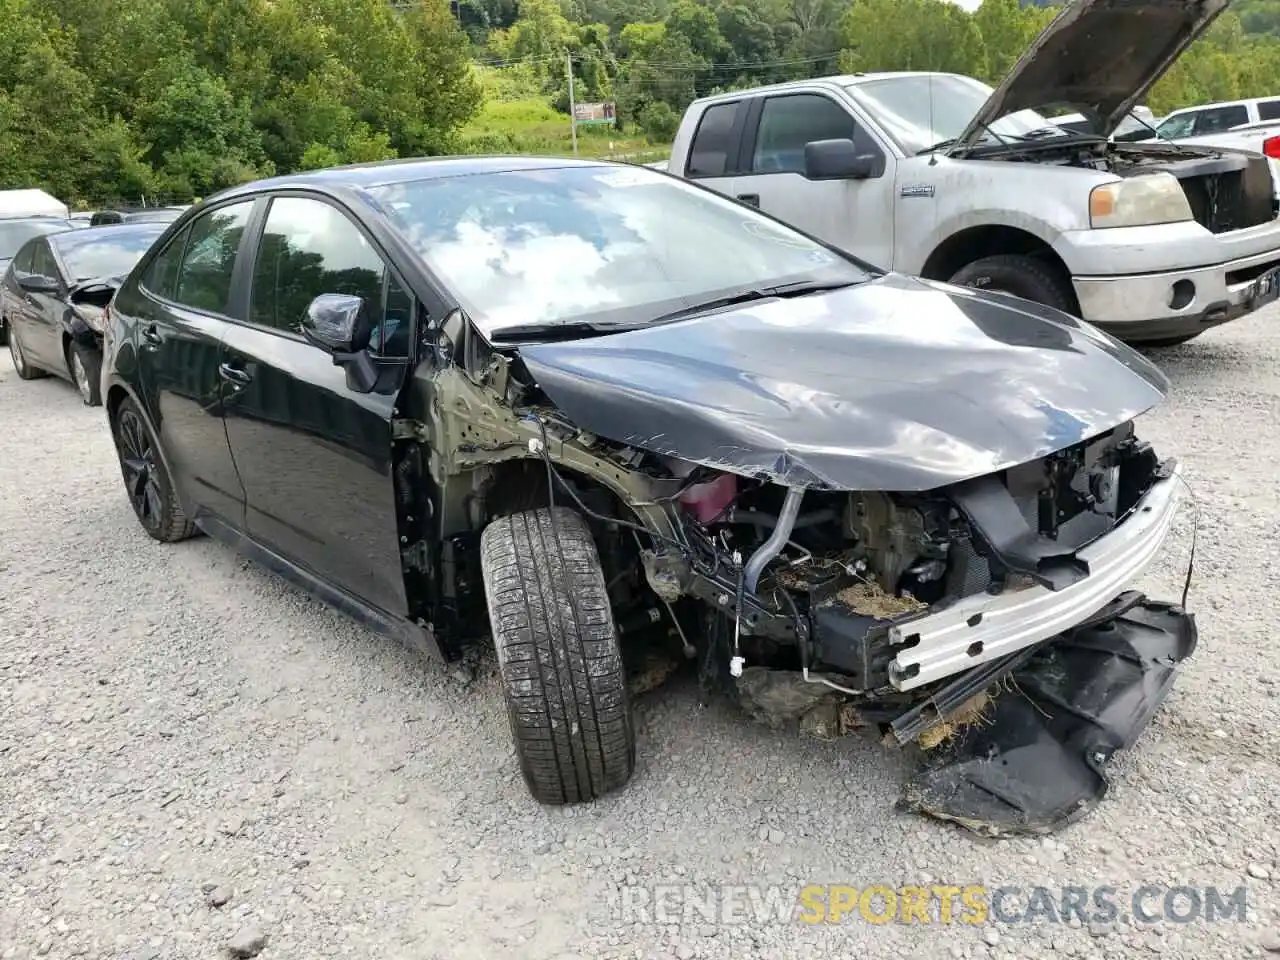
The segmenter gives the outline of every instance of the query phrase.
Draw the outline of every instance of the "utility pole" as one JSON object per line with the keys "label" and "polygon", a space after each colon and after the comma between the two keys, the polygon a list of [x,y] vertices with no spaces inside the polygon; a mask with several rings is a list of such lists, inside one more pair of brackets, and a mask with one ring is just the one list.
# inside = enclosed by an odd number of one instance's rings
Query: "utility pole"
{"label": "utility pole", "polygon": [[578,154],[578,146],[576,132],[576,115],[572,63],[571,54],[566,50],[566,66],[567,72],[569,104],[571,120],[571,133],[573,152],[576,158]]}

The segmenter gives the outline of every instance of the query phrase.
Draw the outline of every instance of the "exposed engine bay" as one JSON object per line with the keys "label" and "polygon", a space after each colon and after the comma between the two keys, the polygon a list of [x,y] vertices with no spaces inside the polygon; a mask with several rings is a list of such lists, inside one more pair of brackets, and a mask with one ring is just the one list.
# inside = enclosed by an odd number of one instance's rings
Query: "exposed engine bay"
{"label": "exposed engine bay", "polygon": [[[1177,608],[1126,590],[1163,541],[1177,499],[1178,468],[1137,437],[1131,421],[1030,462],[926,492],[854,491],[786,486],[767,476],[751,477],[598,437],[574,425],[519,368],[492,354],[484,375],[446,374],[451,415],[415,429],[415,455],[428,454],[425,470],[442,489],[444,548],[440,557],[409,548],[405,560],[431,580],[429,565],[439,562],[454,595],[442,598],[460,624],[483,616],[474,544],[488,517],[550,503],[575,508],[592,524],[634,693],[657,684],[683,660],[695,667],[705,692],[726,691],[751,716],[770,725],[793,723],[820,739],[869,728],[893,745],[925,747],[927,770],[909,785],[904,803],[992,836],[1057,828],[1093,805],[1107,789],[1100,762],[1140,733],[1172,683],[1174,668],[1195,647],[1194,619]],[[1001,787],[999,803],[975,787],[1001,754],[991,727],[1004,722],[1020,745],[1033,729],[1043,746],[1026,754],[1022,793]],[[1014,686],[1023,700],[1039,689],[1045,723],[1038,726],[1005,700]],[[1103,696],[1092,682],[1055,692],[1054,684],[1083,670],[1111,678]],[[1061,754],[1059,778],[1040,767],[1049,748]],[[671,668],[650,668],[667,651]]]}
{"label": "exposed engine bay", "polygon": [[1069,166],[1113,173],[1122,177],[1166,171],[1179,180],[1197,222],[1213,233],[1223,233],[1271,222],[1277,215],[1272,179],[1266,157],[1246,152],[1214,147],[1187,146],[1171,143],[1116,143],[1097,138],[1057,138],[1026,143],[985,144],[971,149],[968,156],[1014,161]]}

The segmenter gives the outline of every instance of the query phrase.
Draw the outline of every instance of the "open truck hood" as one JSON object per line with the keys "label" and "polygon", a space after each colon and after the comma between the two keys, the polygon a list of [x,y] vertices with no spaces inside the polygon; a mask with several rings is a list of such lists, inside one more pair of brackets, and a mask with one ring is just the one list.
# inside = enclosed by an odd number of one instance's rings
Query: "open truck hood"
{"label": "open truck hood", "polygon": [[1228,0],[1076,0],[1065,7],[1034,42],[957,139],[955,147],[970,145],[981,137],[986,127],[1002,117],[1023,109],[1037,109],[1050,104],[1070,105],[1092,120],[1098,133],[1109,137],[1185,49],[1207,29],[1228,4]]}
{"label": "open truck hood", "polygon": [[766,301],[681,321],[598,337],[520,346],[519,355],[543,391],[579,428],[611,440],[746,476],[763,476],[781,483],[833,489],[907,491],[929,490],[1036,459],[1124,423],[1160,402],[1168,385],[1163,373],[1139,354],[1079,320],[1029,301],[890,274],[834,292]]}

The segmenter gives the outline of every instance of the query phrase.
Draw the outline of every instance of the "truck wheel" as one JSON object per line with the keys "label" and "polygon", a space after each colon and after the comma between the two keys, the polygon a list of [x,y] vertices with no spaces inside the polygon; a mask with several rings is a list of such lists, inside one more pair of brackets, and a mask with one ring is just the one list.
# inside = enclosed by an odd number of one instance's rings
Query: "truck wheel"
{"label": "truck wheel", "polygon": [[529,791],[540,803],[561,805],[594,800],[628,782],[636,763],[634,730],[617,631],[595,542],[583,516],[567,508],[542,508],[495,519],[481,536],[481,563],[490,620],[516,752]]}
{"label": "truck wheel", "polygon": [[951,284],[987,290],[996,290],[1046,305],[1071,314],[1075,313],[1074,295],[1069,282],[1052,267],[1030,256],[1001,254],[982,258],[963,267],[949,279]]}

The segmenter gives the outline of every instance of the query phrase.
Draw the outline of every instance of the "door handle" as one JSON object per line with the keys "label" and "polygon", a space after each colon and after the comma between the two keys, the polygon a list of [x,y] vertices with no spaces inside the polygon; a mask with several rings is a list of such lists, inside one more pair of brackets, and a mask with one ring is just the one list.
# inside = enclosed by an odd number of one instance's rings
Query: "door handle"
{"label": "door handle", "polygon": [[736,196],[737,200],[743,203],[754,207],[759,208],[760,204],[760,195],[755,193],[750,193],[746,194],[740,194]]}
{"label": "door handle", "polygon": [[246,385],[251,382],[252,378],[250,374],[243,370],[233,366],[228,363],[221,363],[218,369],[220,376],[225,380],[231,383],[239,385]]}
{"label": "door handle", "polygon": [[157,328],[153,323],[142,328],[141,333],[143,340],[149,344],[157,346],[162,343],[162,338]]}

